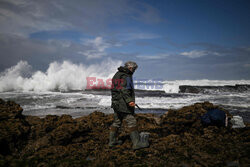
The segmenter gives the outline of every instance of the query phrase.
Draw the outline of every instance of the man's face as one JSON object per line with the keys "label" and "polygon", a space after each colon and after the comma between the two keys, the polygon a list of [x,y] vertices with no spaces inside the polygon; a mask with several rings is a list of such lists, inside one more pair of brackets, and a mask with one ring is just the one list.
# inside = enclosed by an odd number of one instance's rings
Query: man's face
{"label": "man's face", "polygon": [[134,73],[136,69],[132,67],[128,67],[129,70]]}

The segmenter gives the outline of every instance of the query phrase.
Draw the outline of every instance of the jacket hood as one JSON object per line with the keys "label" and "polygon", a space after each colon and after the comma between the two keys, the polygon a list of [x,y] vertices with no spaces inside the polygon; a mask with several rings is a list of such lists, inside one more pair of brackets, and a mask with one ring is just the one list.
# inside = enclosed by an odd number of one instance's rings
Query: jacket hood
{"label": "jacket hood", "polygon": [[134,73],[132,72],[127,68],[122,66],[121,66],[118,68],[118,71],[126,73],[132,75]]}

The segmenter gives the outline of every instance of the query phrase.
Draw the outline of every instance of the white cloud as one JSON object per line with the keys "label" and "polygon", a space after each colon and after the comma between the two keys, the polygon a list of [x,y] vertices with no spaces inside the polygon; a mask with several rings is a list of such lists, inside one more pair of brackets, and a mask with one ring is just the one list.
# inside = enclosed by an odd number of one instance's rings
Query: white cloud
{"label": "white cloud", "polygon": [[222,56],[223,55],[217,52],[212,52],[204,50],[191,50],[193,51],[185,52],[180,53],[180,55],[185,56],[191,58],[197,58],[202,57],[208,55]]}
{"label": "white cloud", "polygon": [[207,52],[205,51],[192,50],[194,51],[184,52],[183,52],[179,54],[190,58],[197,58],[207,55]]}
{"label": "white cloud", "polygon": [[125,40],[134,40],[149,39],[154,39],[162,37],[157,34],[149,33],[123,33],[125,34],[121,34],[120,37],[121,38]]}
{"label": "white cloud", "polygon": [[[0,49],[2,53],[0,56],[1,59],[0,64],[0,70],[10,66],[21,60],[26,60],[35,63],[39,64],[48,65],[46,64],[52,61],[67,60],[73,60],[71,61],[79,60],[83,61],[89,59],[100,58],[107,55],[106,50],[110,47],[116,47],[115,43],[109,42],[100,37],[97,37],[93,39],[87,39],[82,43],[78,43],[68,40],[54,40],[56,39],[45,41],[47,40],[30,39],[21,36],[7,35],[0,33]],[[85,56],[79,56],[83,54]]]}
{"label": "white cloud", "polygon": [[107,49],[111,47],[118,47],[122,45],[115,43],[111,45],[110,43],[106,41],[101,37],[97,37],[94,39],[82,39],[82,45],[85,46],[86,50],[82,51],[79,51],[78,53],[85,56],[89,59],[98,58],[100,58],[107,55],[106,50]]}
{"label": "white cloud", "polygon": [[0,20],[1,24],[0,29],[0,33],[13,34],[23,36],[27,36],[31,33],[38,31],[59,30],[65,29],[74,27],[73,26],[73,24],[65,19],[65,20],[53,16],[53,12],[55,12],[59,9],[54,8],[54,5],[52,4],[48,7],[47,8],[43,1],[33,1],[25,0],[18,2],[11,0],[12,1],[7,0],[3,0],[3,3],[5,3],[5,8],[0,6]]}
{"label": "white cloud", "polygon": [[141,55],[135,56],[138,58],[150,60],[153,60],[162,59],[171,55],[167,53],[160,53],[162,54],[150,55]]}
{"label": "white cloud", "polygon": [[133,1],[127,0],[104,0],[106,1],[93,0],[89,1],[79,0],[70,1],[66,0],[55,0],[51,1],[47,0],[1,0],[0,11],[0,33],[7,33],[25,36],[38,31],[70,30],[84,31],[86,33],[97,33],[105,31],[105,29],[110,22],[119,22],[124,20],[123,18],[135,20],[138,20],[145,23],[149,22],[152,23],[162,20],[157,9],[140,2],[140,8],[138,8],[138,3],[130,3]]}
{"label": "white cloud", "polygon": [[83,44],[89,46],[93,46],[96,50],[100,52],[104,52],[105,50],[106,49],[110,47],[110,44],[105,42],[102,37],[96,37],[95,39],[91,39],[85,40],[87,41]]}

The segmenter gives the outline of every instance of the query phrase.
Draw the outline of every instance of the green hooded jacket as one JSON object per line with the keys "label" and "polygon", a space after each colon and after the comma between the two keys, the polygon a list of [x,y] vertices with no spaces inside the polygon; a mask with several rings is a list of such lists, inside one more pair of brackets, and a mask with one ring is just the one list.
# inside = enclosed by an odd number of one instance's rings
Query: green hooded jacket
{"label": "green hooded jacket", "polygon": [[111,90],[112,100],[111,108],[113,108],[115,112],[134,113],[134,107],[131,107],[127,104],[130,102],[135,102],[135,97],[133,81],[132,77],[133,73],[128,68],[120,66],[118,69],[118,72],[113,76],[112,81],[112,88]]}

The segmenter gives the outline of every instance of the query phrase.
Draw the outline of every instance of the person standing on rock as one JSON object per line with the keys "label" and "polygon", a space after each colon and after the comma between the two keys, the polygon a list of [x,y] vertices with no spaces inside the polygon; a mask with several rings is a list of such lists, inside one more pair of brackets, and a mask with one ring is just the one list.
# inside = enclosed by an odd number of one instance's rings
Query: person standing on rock
{"label": "person standing on rock", "polygon": [[140,141],[140,137],[139,133],[137,129],[137,122],[135,116],[134,118],[135,102],[135,97],[133,81],[132,76],[138,66],[135,62],[129,61],[124,64],[126,65],[118,67],[118,72],[113,76],[112,81],[112,90],[111,88],[112,101],[111,108],[113,108],[114,112],[114,121],[110,128],[109,145],[111,147],[118,145],[122,143],[122,141],[117,141],[117,135],[118,131],[121,126],[123,120],[125,120],[127,123],[128,128],[133,145],[132,147],[134,150],[137,149],[148,147],[148,143],[143,143],[145,142]]}

